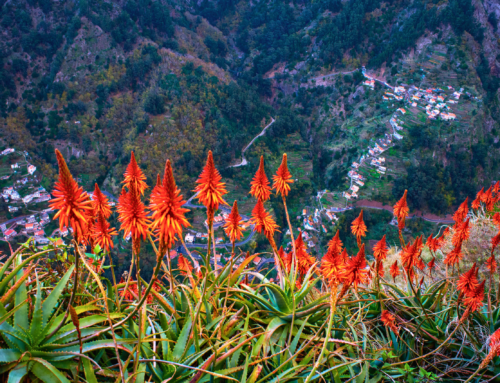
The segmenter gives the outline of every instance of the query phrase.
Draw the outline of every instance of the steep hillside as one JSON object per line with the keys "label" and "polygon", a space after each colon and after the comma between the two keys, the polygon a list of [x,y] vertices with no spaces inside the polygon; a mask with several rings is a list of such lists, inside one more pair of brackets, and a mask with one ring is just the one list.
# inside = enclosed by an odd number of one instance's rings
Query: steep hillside
{"label": "steep hillside", "polygon": [[[324,197],[334,205],[341,200],[341,193],[348,188],[347,170],[375,141],[392,132],[388,121],[394,111],[405,103],[382,103],[383,87],[379,82],[373,91],[362,86],[361,67],[388,84],[427,87],[452,86],[471,95],[459,125],[415,118],[404,139],[392,148],[388,160],[394,172],[378,178],[359,197],[383,202],[392,201],[405,187],[410,189],[409,199],[415,208],[444,213],[474,191],[470,185],[497,179],[497,151],[487,150],[498,143],[498,96],[499,76],[498,46],[500,10],[493,1],[370,1],[366,0],[305,2],[198,1],[190,3],[159,0],[91,0],[81,1],[23,0],[1,2],[1,80],[2,145],[29,150],[47,178],[53,180],[55,160],[53,149],[58,148],[71,159],[70,166],[88,189],[96,181],[114,193],[119,193],[119,176],[125,167],[125,152],[135,150],[149,178],[153,179],[167,157],[174,160],[182,189],[190,190],[208,149],[213,150],[225,177],[236,184],[248,182],[261,153],[273,167],[279,160],[278,152],[286,150],[296,156],[303,173],[299,181],[306,192],[292,204],[298,212],[316,190],[327,188],[335,192]],[[246,154],[249,168],[227,168],[239,160],[243,148],[275,117],[276,121]],[[423,184],[425,177],[436,179],[445,200],[431,202]]]}

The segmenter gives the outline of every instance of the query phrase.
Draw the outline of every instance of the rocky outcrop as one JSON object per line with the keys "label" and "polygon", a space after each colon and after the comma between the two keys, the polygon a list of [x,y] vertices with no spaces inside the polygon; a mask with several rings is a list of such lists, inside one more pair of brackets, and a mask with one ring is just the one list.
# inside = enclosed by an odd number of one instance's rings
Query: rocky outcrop
{"label": "rocky outcrop", "polygon": [[[500,63],[497,57],[499,50],[500,17],[500,3],[496,0],[473,0],[472,3],[476,10],[474,15],[484,29],[483,52],[488,62],[490,69],[490,73],[495,76],[500,76]],[[488,20],[489,16],[491,13],[495,14],[497,22],[496,29]]]}

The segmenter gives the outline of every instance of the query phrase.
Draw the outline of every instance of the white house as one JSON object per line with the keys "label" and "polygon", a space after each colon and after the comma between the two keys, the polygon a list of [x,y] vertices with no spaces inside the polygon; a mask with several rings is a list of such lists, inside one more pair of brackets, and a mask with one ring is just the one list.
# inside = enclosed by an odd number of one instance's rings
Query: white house
{"label": "white house", "polygon": [[29,165],[27,169],[28,169],[28,172],[31,176],[36,170],[36,166],[32,165]]}
{"label": "white house", "polygon": [[191,234],[191,233],[187,233],[185,237],[185,242],[188,243],[193,243],[194,241],[195,236]]}

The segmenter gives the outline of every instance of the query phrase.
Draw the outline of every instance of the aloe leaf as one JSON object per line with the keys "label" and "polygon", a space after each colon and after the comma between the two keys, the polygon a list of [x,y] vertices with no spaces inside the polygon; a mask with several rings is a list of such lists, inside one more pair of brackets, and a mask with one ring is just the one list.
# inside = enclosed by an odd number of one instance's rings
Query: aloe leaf
{"label": "aloe leaf", "polygon": [[93,369],[91,363],[88,359],[84,358],[82,358],[82,361],[84,369],[85,376],[88,383],[98,383],[98,382]]}
{"label": "aloe leaf", "polygon": [[36,344],[40,343],[38,341],[44,338],[42,331],[42,326],[43,316],[42,305],[41,288],[40,283],[37,275],[36,279],[37,291],[35,297],[35,303],[31,321],[30,332],[31,337],[35,342]]}
{"label": "aloe leaf", "polygon": [[[22,327],[27,330],[29,328],[28,307],[23,305],[24,306],[22,310],[16,310],[14,318],[14,323],[15,327]],[[15,293],[15,305],[17,306],[21,304],[22,302],[26,302],[27,298],[26,284],[23,279],[23,281]],[[22,270],[20,270],[17,277],[19,281],[22,279],[24,274]]]}
{"label": "aloe leaf", "polygon": [[28,373],[27,368],[27,363],[19,363],[15,368],[10,371],[9,376],[7,383],[20,383],[26,374]]}
{"label": "aloe leaf", "polygon": [[233,286],[236,282],[241,274],[249,263],[253,261],[253,260],[260,254],[256,253],[245,259],[239,266],[232,274],[229,283],[230,286]]}
{"label": "aloe leaf", "polygon": [[180,361],[182,356],[183,356],[186,351],[186,346],[190,333],[192,321],[191,323],[191,317],[189,317],[184,325],[184,326],[178,338],[175,346],[173,350],[173,354],[172,356],[174,361]]}
{"label": "aloe leaf", "polygon": [[17,361],[21,356],[21,352],[17,350],[11,349],[0,349],[0,363],[4,363],[13,362]]}
{"label": "aloe leaf", "polygon": [[265,284],[263,286],[270,290],[272,293],[278,307],[280,311],[284,312],[285,313],[289,313],[291,309],[291,306],[288,298],[283,291],[277,285],[273,284]]}
{"label": "aloe leaf", "polygon": [[31,369],[32,373],[41,380],[46,383],[70,383],[70,381],[55,367],[48,362],[42,359],[38,358],[32,358],[31,360],[36,362]]}
{"label": "aloe leaf", "polygon": [[43,303],[42,307],[43,317],[43,327],[47,326],[48,320],[57,304],[60,297],[76,265],[72,265],[58,283]]}

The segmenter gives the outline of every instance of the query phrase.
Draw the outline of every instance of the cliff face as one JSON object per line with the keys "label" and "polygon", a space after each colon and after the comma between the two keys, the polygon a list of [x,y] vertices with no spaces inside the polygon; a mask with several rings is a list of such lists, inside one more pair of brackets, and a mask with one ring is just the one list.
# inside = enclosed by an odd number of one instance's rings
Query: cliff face
{"label": "cliff face", "polygon": [[500,56],[498,54],[500,31],[500,3],[495,0],[486,0],[482,1],[478,0],[473,0],[473,4],[476,10],[474,15],[484,29],[483,51],[490,67],[490,73],[495,76],[500,76]]}

